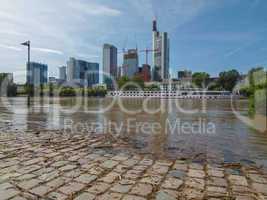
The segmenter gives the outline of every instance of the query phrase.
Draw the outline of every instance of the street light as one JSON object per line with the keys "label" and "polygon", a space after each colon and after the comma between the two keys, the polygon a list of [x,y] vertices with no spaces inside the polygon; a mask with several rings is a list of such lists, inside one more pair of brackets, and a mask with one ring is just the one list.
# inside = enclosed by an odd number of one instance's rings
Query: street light
{"label": "street light", "polygon": [[[28,48],[28,61],[26,67],[27,65],[26,70],[26,85],[27,89],[31,89],[30,90],[32,89],[28,88],[30,86],[27,79],[28,79],[29,74],[27,73],[29,73],[29,69],[28,69],[30,66],[30,41],[25,41],[27,42],[21,43],[21,45],[29,47]],[[30,91],[28,91],[28,107],[30,104]]]}
{"label": "street light", "polygon": [[21,43],[21,45],[29,47],[28,48],[28,65],[30,62],[30,41],[25,41],[27,42]]}

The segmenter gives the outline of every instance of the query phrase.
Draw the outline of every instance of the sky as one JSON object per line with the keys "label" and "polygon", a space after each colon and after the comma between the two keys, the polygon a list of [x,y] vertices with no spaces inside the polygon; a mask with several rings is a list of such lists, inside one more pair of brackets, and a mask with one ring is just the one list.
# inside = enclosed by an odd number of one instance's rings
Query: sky
{"label": "sky", "polygon": [[[1,0],[0,13],[0,72],[13,72],[16,83],[21,83],[25,81],[25,72],[27,57],[27,48],[19,44],[30,39],[32,45],[31,60],[48,64],[49,70],[49,76],[58,76],[58,67],[66,64],[70,56],[92,62],[99,62],[102,68],[102,44],[107,43],[115,45],[119,52],[118,59],[120,65],[122,62],[122,48],[128,49],[137,47],[141,50],[152,47],[152,18],[157,17],[159,31],[168,32],[170,39],[170,67],[172,77],[176,76],[178,70],[188,69],[194,72],[205,71],[216,77],[219,72],[235,68],[244,74],[251,68],[257,66],[267,66],[267,0],[137,0],[36,0]],[[145,63],[145,54],[139,53],[140,64]],[[148,62],[151,64],[151,54]]]}

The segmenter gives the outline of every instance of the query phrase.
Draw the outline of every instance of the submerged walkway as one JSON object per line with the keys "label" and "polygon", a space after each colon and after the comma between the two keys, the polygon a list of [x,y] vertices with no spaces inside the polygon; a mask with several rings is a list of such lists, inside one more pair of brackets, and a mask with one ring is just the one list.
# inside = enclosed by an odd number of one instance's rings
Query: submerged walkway
{"label": "submerged walkway", "polygon": [[183,200],[196,199],[208,199],[212,200],[221,199],[234,199],[239,200],[262,199],[267,199],[267,175],[259,169],[247,166],[233,165],[213,165],[192,163],[184,160],[156,160],[148,156],[135,154],[127,148],[127,144],[123,144],[119,142],[113,142],[108,145],[105,137],[93,138],[89,136],[77,135],[71,138],[66,138],[58,134],[34,134],[28,133],[20,136],[8,134],[8,137],[4,136],[0,137],[0,199],[5,200],[9,199],[16,200],[36,199],[81,200],[110,200],[114,199],[133,200],[153,199],[162,200],[170,200],[179,199]]}

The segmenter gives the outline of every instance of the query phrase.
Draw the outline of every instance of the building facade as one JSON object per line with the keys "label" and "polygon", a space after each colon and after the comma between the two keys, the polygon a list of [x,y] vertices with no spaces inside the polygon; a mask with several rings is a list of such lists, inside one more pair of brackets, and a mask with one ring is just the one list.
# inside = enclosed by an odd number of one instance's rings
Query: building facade
{"label": "building facade", "polygon": [[70,84],[77,85],[85,87],[90,87],[96,84],[99,84],[99,64],[97,63],[93,63],[81,60],[78,60],[74,58],[70,58],[68,62],[67,63],[67,80],[69,83]]}
{"label": "building facade", "polygon": [[188,70],[180,70],[182,71],[178,71],[177,74],[177,78],[180,84],[180,87],[185,88],[191,87],[192,85],[192,71]]}
{"label": "building facade", "polygon": [[181,70],[183,71],[178,71],[177,74],[177,79],[180,80],[186,78],[192,78],[192,71],[186,70]]}
{"label": "building facade", "polygon": [[103,69],[104,73],[105,73],[111,76],[112,76],[115,80],[117,76],[117,48],[114,46],[110,44],[104,44],[103,47]]}
{"label": "building facade", "polygon": [[150,65],[145,64],[144,63],[140,69],[139,67],[139,75],[144,82],[148,82],[151,81],[151,69]]}
{"label": "building facade", "polygon": [[47,72],[48,74],[48,66],[45,64],[34,62],[29,62],[31,63],[27,63],[26,82],[28,85],[39,86],[47,83],[48,79]]}
{"label": "building facade", "polygon": [[55,77],[49,77],[48,80],[49,84],[52,84],[57,85],[59,83],[59,79],[58,79]]}
{"label": "building facade", "polygon": [[66,66],[63,66],[59,67],[59,80],[62,81],[66,81],[67,79],[67,67]]}
{"label": "building facade", "polygon": [[169,53],[170,43],[167,32],[159,32],[157,28],[157,21],[153,19],[152,40],[152,50],[153,48],[152,56],[152,71],[153,81],[159,81],[168,80],[170,76],[169,73]]}
{"label": "building facade", "polygon": [[139,69],[138,65],[139,65],[138,57],[138,53],[137,49],[130,49],[124,54],[123,59],[123,76],[127,76],[127,77],[131,78],[138,73]]}

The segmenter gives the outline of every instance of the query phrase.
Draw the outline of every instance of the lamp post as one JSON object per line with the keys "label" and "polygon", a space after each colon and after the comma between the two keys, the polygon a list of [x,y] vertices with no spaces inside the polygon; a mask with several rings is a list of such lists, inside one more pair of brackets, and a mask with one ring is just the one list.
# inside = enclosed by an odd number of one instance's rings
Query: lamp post
{"label": "lamp post", "polygon": [[30,86],[29,82],[28,81],[29,74],[27,73],[29,73],[30,61],[30,41],[25,41],[27,42],[21,43],[21,45],[29,47],[28,48],[28,61],[26,67],[26,86],[29,91],[30,89],[30,91],[26,92],[28,93],[28,107],[30,104],[30,94],[31,90]]}
{"label": "lamp post", "polygon": [[30,41],[25,41],[27,42],[21,43],[21,45],[29,47],[28,48],[28,63],[26,64],[30,64]]}

